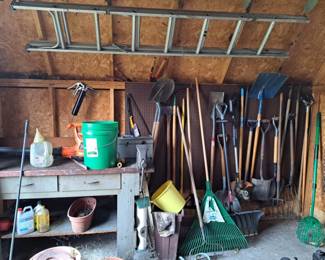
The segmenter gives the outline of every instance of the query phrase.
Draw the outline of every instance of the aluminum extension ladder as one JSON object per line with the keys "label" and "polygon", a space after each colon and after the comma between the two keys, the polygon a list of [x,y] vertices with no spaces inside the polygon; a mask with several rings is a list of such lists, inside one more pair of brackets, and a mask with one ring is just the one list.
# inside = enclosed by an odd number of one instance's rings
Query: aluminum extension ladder
{"label": "aluminum extension ladder", "polygon": [[[14,0],[11,5],[14,10],[20,9],[24,10],[47,11],[51,16],[56,36],[56,42],[44,41],[34,41],[29,43],[26,47],[27,51],[69,52],[95,53],[112,54],[177,56],[236,57],[251,57],[256,58],[260,57],[279,58],[287,58],[289,53],[285,50],[279,50],[265,49],[266,44],[276,23],[308,23],[309,19],[304,16],[297,16],[266,14],[234,13],[198,11],[163,9],[139,8],[89,5],[83,4],[31,2],[26,2],[22,1],[18,2]],[[130,45],[120,45],[112,43],[111,45],[102,45],[100,32],[99,15],[115,15],[128,16],[132,17],[132,38]],[[87,13],[94,16],[94,24],[96,34],[94,44],[73,43],[71,38],[68,24],[66,16],[67,12],[80,13]],[[140,46],[140,17],[162,17],[168,19],[168,23],[165,42],[164,46]],[[196,47],[188,48],[173,47],[173,40],[175,24],[177,19],[198,19],[202,20],[202,27]],[[204,48],[204,43],[208,33],[209,22],[213,20],[233,21],[237,22],[229,44],[227,49],[213,48]],[[246,22],[264,22],[269,24],[258,49],[235,49],[236,45],[243,27]]]}

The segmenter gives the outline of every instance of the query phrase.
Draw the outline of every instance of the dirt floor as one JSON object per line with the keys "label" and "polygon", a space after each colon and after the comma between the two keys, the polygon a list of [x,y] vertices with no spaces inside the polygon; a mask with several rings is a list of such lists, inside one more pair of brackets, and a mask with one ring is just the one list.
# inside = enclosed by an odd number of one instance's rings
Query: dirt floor
{"label": "dirt floor", "polygon": [[[276,222],[265,221],[260,224],[260,228],[259,235],[249,239],[249,248],[238,252],[226,252],[211,259],[252,260],[279,260],[283,257],[287,257],[291,260],[307,260],[312,259],[312,253],[316,251],[316,248],[302,244],[297,239],[295,234],[296,224],[296,220],[288,220],[284,221]],[[67,237],[63,237],[47,239],[17,239],[15,254],[15,260],[27,259],[34,254],[41,250],[52,246],[67,245],[75,247],[81,252],[83,260],[101,260],[106,257],[116,255],[116,235],[93,235],[91,236]],[[9,248],[8,241],[3,243],[3,249]]]}

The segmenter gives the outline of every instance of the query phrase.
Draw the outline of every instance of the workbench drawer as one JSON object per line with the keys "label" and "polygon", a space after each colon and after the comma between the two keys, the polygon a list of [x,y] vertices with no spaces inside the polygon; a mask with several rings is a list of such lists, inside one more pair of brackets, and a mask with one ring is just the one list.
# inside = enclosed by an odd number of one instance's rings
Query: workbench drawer
{"label": "workbench drawer", "polygon": [[120,189],[121,185],[120,180],[120,174],[112,174],[108,175],[90,175],[84,176],[80,175],[70,176],[59,176],[59,190],[62,191],[80,191],[99,190]]}
{"label": "workbench drawer", "polygon": [[[57,190],[57,177],[55,176],[43,176],[41,177],[23,177],[22,181],[21,192],[22,193],[29,193],[50,192],[56,192]],[[19,178],[17,177],[10,177],[6,178],[1,178],[0,181],[0,193],[4,194],[7,193],[17,193],[19,184]]]}

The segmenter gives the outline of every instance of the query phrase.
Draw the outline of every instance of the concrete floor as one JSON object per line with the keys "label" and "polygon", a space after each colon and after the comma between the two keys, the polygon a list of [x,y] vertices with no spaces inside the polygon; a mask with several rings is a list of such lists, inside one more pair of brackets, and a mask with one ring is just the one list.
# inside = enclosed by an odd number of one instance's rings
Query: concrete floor
{"label": "concrete floor", "polygon": [[[212,259],[250,260],[279,260],[283,257],[288,257],[292,260],[296,259],[301,260],[307,260],[312,259],[312,254],[316,249],[316,248],[302,244],[297,239],[295,234],[296,226],[296,220],[285,220],[287,221],[276,222],[262,222],[260,226],[260,231],[258,236],[249,239],[249,248],[235,252],[227,252]],[[15,259],[28,259],[32,254],[49,247],[59,245],[67,245],[75,247],[81,252],[83,260],[101,260],[108,256],[112,256],[116,255],[116,235],[94,235],[92,236],[85,236],[65,238],[47,239],[31,239],[27,240],[18,238],[16,246],[17,253]]]}
{"label": "concrete floor", "polygon": [[283,257],[287,257],[293,260],[295,259],[302,260],[311,260],[313,252],[317,251],[317,248],[301,243],[296,237],[296,220],[287,220],[275,223],[273,222],[261,222],[259,235],[249,239],[249,248],[239,251],[238,253],[230,252],[223,256],[219,256],[218,259],[245,260],[256,260],[258,259],[263,260],[265,259],[270,260],[279,260]]}

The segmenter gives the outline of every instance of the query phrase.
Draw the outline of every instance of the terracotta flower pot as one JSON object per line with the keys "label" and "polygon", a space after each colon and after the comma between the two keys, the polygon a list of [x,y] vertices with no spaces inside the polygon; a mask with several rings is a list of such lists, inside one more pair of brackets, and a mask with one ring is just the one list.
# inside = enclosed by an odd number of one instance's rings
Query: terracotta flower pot
{"label": "terracotta flower pot", "polygon": [[89,229],[97,203],[95,198],[89,197],[84,197],[86,198],[81,198],[74,201],[70,206],[67,214],[72,226],[72,229],[74,233],[80,233],[84,232]]}

